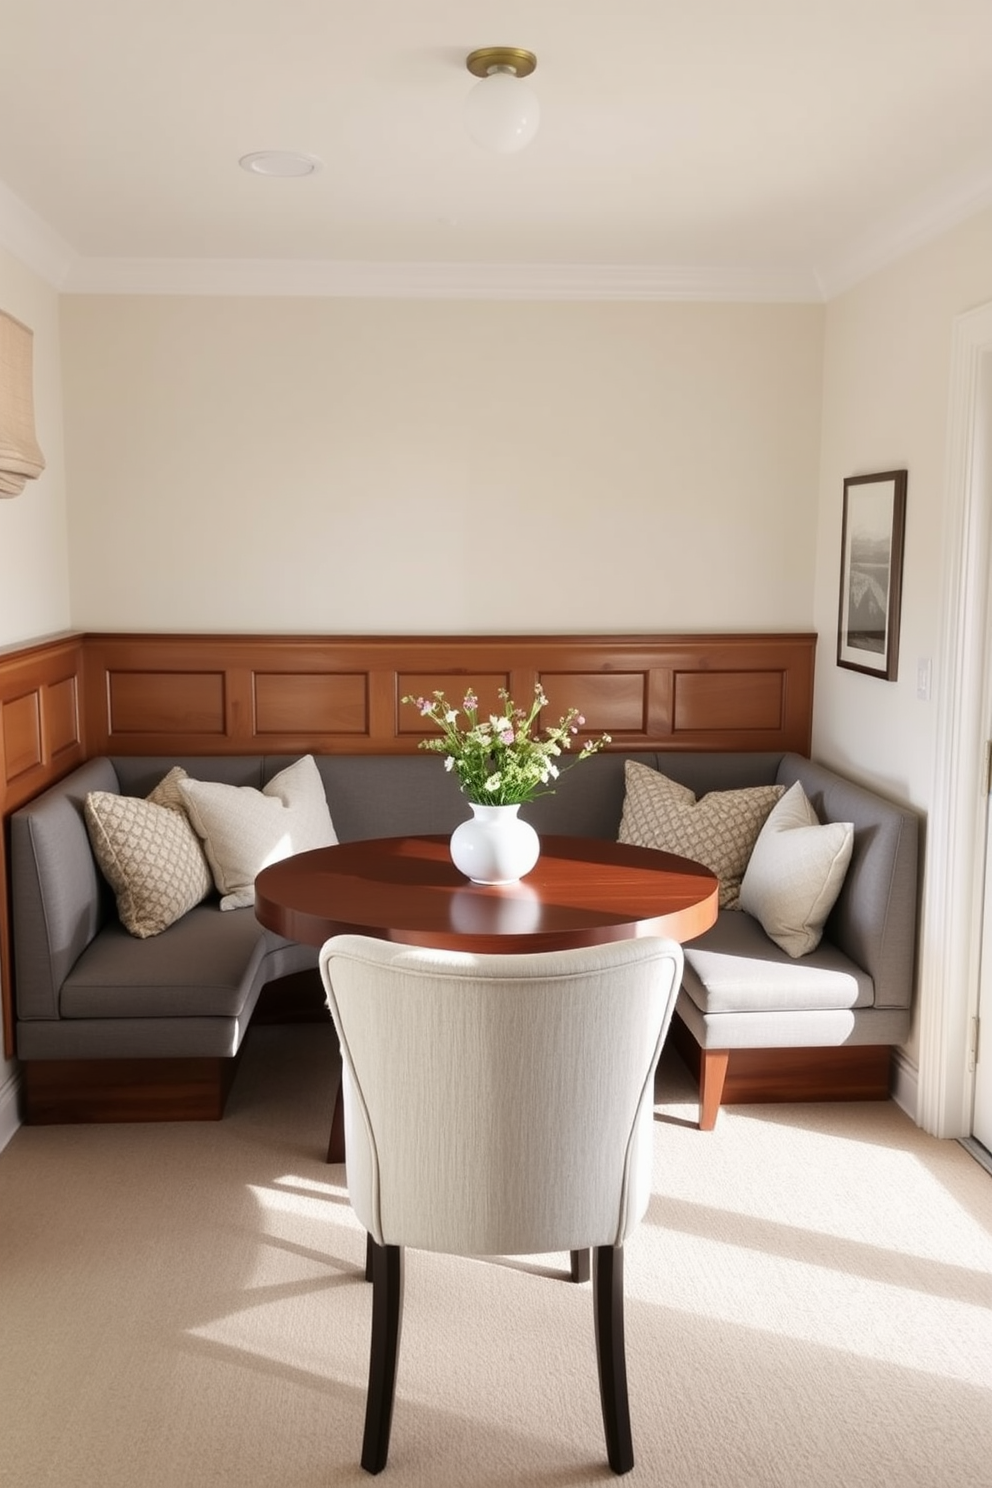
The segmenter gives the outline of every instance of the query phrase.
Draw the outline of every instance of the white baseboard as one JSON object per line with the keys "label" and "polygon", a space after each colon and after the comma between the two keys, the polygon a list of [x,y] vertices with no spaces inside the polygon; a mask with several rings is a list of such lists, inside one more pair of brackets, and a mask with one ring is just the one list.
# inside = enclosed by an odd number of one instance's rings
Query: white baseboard
{"label": "white baseboard", "polygon": [[6,1146],[20,1125],[19,1104],[20,1075],[16,1065],[9,1077],[0,1087],[0,1152]]}
{"label": "white baseboard", "polygon": [[891,1067],[892,1088],[891,1092],[893,1100],[919,1126],[918,1111],[919,1071],[917,1066],[909,1061],[902,1050],[897,1049],[893,1051]]}

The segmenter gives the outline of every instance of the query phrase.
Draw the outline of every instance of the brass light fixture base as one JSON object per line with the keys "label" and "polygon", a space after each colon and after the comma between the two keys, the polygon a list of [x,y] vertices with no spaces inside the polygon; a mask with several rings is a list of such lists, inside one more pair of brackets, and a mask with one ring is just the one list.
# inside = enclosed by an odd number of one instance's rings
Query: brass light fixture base
{"label": "brass light fixture base", "polygon": [[512,47],[485,47],[474,50],[466,59],[466,67],[475,76],[484,78],[496,71],[511,71],[518,79],[528,76],[535,71],[537,63],[536,55],[529,50]]}

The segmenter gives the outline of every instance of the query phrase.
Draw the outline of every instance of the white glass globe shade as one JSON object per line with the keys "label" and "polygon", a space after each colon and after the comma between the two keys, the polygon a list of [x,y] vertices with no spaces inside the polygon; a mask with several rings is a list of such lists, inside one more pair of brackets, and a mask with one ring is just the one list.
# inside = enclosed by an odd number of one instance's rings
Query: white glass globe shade
{"label": "white glass globe shade", "polygon": [[530,143],[537,131],[540,115],[538,98],[529,86],[509,73],[497,72],[477,83],[467,95],[464,114],[465,125],[471,138],[483,148],[500,153],[509,153],[520,149]]}

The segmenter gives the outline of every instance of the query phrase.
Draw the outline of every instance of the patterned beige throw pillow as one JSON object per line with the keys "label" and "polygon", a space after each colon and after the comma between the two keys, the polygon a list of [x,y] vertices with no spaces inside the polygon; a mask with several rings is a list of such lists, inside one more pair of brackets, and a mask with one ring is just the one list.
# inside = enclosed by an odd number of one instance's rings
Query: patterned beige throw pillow
{"label": "patterned beige throw pillow", "polygon": [[262,789],[186,779],[178,787],[194,830],[201,837],[223,911],[254,904],[254,879],[262,868],[287,856],[337,843],[320,774],[313,756],[306,755],[276,775]]}
{"label": "patterned beige throw pillow", "polygon": [[145,799],[104,792],[91,792],[84,802],[84,815],[92,847],[100,868],[115,894],[119,918],[127,930],[138,939],[157,935],[210,894],[213,884],[202,847],[182,808],[177,783],[186,773],[175,766]]}
{"label": "patterned beige throw pillow", "polygon": [[786,787],[774,785],[710,792],[697,801],[693,791],[651,768],[629,760],[625,766],[625,797],[618,841],[674,853],[702,863],[720,878],[720,908],[739,908],[740,884],[753,848],[766,819]]}

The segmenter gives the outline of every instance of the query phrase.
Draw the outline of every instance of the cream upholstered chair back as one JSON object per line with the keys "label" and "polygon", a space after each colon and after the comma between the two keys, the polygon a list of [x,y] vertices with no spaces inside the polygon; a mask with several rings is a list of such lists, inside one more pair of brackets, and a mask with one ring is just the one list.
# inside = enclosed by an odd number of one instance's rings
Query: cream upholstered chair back
{"label": "cream upholstered chair back", "polygon": [[654,1076],[681,979],[682,953],[677,943],[655,937],[537,955],[486,955],[415,948],[344,934],[322,948],[320,968],[342,1049],[348,1186],[353,1209],[376,1243],[471,1255],[528,1254],[621,1244],[645,1212],[650,1192]]}
{"label": "cream upholstered chair back", "polygon": [[645,1212],[650,1190],[654,1077],[681,980],[683,955],[677,943],[660,939],[633,940],[574,950],[526,955],[484,955],[407,947],[345,934],[323,946],[319,966],[341,1045],[347,1175],[352,1206],[369,1233],[366,1273],[373,1282],[372,1330],[362,1465],[370,1474],[382,1471],[388,1457],[402,1319],[405,1246],[468,1255],[506,1255],[572,1251],[572,1279],[588,1279],[590,1251],[597,1361],[607,1456],[615,1473],[628,1473],[634,1462],[626,1374],[623,1313],[623,1241]]}

